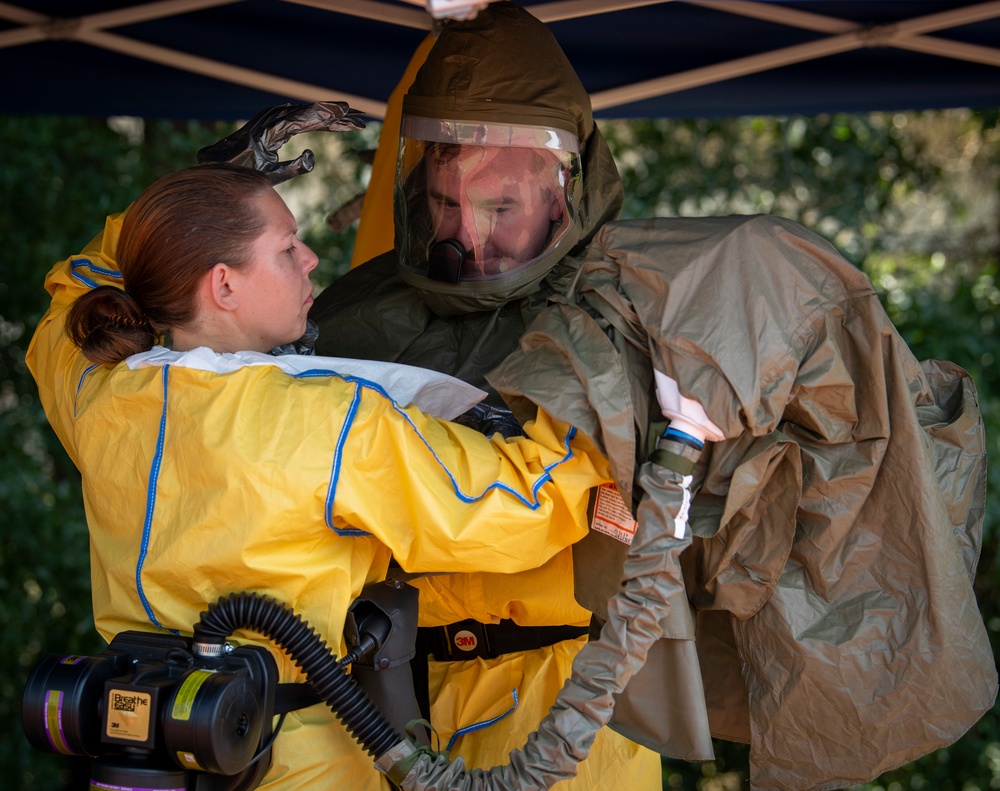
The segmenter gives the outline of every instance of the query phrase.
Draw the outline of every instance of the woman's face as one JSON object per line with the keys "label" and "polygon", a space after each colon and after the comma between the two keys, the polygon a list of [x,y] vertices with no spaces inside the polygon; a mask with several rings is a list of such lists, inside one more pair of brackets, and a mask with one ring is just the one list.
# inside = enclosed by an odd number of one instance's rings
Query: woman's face
{"label": "woman's face", "polygon": [[239,271],[244,284],[240,304],[243,329],[253,350],[266,352],[275,347],[299,339],[305,331],[308,312],[313,302],[313,285],[308,276],[318,263],[318,257],[297,238],[297,226],[293,216],[281,197],[272,189],[262,190],[255,204],[266,223],[265,230],[252,246],[248,264]]}

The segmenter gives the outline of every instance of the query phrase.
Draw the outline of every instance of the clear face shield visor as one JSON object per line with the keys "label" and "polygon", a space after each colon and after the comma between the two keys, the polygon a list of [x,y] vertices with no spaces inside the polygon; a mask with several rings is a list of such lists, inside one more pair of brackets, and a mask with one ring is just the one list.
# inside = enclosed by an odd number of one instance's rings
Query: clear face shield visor
{"label": "clear face shield visor", "polygon": [[402,266],[412,273],[434,281],[457,284],[500,280],[521,273],[554,249],[575,224],[580,177],[579,145],[575,135],[566,131],[536,126],[418,118],[403,117],[394,196],[397,222],[397,240]]}

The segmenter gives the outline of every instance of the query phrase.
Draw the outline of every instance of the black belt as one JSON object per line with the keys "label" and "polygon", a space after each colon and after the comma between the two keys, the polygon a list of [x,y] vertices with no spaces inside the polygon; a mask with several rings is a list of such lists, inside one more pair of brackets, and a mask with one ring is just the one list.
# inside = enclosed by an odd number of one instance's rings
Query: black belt
{"label": "black belt", "polygon": [[532,650],[586,635],[589,630],[587,626],[520,626],[511,620],[503,620],[496,624],[482,624],[472,619],[438,627],[423,627],[418,629],[417,652],[432,656],[439,661],[454,661],[475,658],[491,659],[510,653]]}

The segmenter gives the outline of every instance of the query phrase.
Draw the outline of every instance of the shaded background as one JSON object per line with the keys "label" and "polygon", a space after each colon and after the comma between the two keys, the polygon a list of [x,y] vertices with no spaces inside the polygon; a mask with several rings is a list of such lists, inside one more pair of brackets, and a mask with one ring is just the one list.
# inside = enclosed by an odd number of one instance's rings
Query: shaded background
{"label": "shaded background", "polygon": [[[999,502],[996,497],[1000,452],[1000,375],[996,364],[1000,310],[1000,130],[997,111],[950,110],[919,113],[843,114],[703,120],[601,121],[623,174],[627,217],[766,212],[792,217],[826,236],[872,279],[891,317],[919,357],[948,358],[967,368],[977,383],[991,461],[984,544],[975,587],[996,653],[1000,625]],[[102,229],[104,215],[124,207],[157,175],[194,162],[196,149],[229,133],[233,124],[41,116],[0,116],[0,177],[2,258],[0,262],[0,709],[0,773],[9,789],[81,788],[72,761],[31,749],[20,728],[20,696],[30,666],[49,653],[97,653],[104,647],[94,631],[90,608],[88,544],[78,475],[46,423],[23,359],[30,335],[48,302],[41,285],[46,271]],[[355,228],[331,232],[327,216],[363,190],[368,171],[362,154],[375,146],[378,124],[362,132],[333,135],[312,134],[295,143],[317,150],[317,170],[280,187],[298,215],[306,240],[323,259],[315,280],[324,287],[346,269]],[[898,770],[866,788],[956,790],[1000,788],[1000,713],[995,709],[956,744]],[[716,791],[746,788],[746,747],[717,742],[718,761],[705,764],[664,763],[664,788]]]}
{"label": "shaded background", "polygon": [[[71,31],[31,17],[120,11],[138,3],[38,1],[21,16],[0,3],[0,66],[7,76],[0,98],[0,432],[0,775],[9,789],[85,788],[73,761],[32,751],[20,728],[20,696],[29,667],[49,653],[97,653],[104,647],[92,626],[88,548],[78,475],[48,427],[23,360],[31,332],[47,303],[41,280],[54,262],[78,250],[102,228],[104,215],[122,209],[157,175],[194,162],[197,149],[222,137],[263,106],[289,99],[367,97],[378,110],[427,28],[367,20],[358,23],[373,36],[349,32],[346,17],[299,3],[221,2],[196,13],[90,31],[138,41],[148,54],[161,46],[321,87],[324,93],[310,97],[210,78],[174,84],[175,70],[73,38]],[[1000,374],[997,370],[1000,256],[1000,60],[973,63],[896,48],[856,48],[827,58],[601,110],[601,126],[617,158],[626,191],[625,217],[771,212],[792,218],[824,235],[872,279],[892,319],[919,357],[949,358],[969,370],[979,389],[991,462],[983,550],[975,587],[996,653],[1000,627],[1000,502],[994,494],[1000,474]],[[630,10],[632,39],[613,32],[606,17],[551,23],[595,97],[633,80],[684,73],[835,35],[757,20],[733,31],[717,4],[675,2]],[[318,152],[317,171],[280,187],[321,261],[315,280],[325,287],[348,267],[355,227],[330,228],[327,217],[364,191],[369,169],[363,154],[377,145],[378,122],[362,132],[295,141],[291,154],[307,144]],[[1000,789],[1000,713],[995,709],[956,744],[891,773],[866,789]],[[869,30],[944,9],[992,7],[994,16],[930,34],[951,43],[993,48],[1000,42],[1000,4],[968,2],[847,2],[807,0],[767,4],[852,21]],[[746,788],[746,748],[719,742],[713,764],[664,763],[664,787],[717,791]],[[273,45],[276,40],[289,42],[295,56],[282,55]],[[412,19],[405,3],[383,3]],[[725,38],[731,47],[719,54],[714,45]]]}

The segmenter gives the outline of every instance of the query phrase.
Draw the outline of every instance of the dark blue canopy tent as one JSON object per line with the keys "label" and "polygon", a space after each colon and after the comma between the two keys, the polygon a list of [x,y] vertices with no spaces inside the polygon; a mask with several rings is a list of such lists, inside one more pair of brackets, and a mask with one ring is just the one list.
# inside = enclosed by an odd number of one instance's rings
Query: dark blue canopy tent
{"label": "dark blue canopy tent", "polygon": [[[956,107],[993,108],[1000,106],[1000,3],[971,0],[804,0],[798,2],[733,0],[523,0],[523,4],[550,25],[592,96],[599,117],[697,117]],[[344,99],[376,118],[383,114],[386,100],[433,21],[420,0],[168,0],[158,2],[119,0],[24,0],[19,5],[0,1],[0,70],[6,75],[0,93],[0,113],[13,114],[127,115],[225,120],[246,119],[262,107],[290,100]]]}

